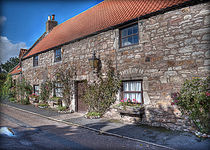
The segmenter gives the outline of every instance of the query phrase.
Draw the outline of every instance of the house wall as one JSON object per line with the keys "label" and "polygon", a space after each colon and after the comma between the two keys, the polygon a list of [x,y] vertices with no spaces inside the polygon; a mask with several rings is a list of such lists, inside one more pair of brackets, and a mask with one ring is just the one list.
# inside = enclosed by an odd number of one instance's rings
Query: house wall
{"label": "house wall", "polygon": [[[105,63],[108,59],[112,60],[114,68],[120,72],[121,78],[122,80],[143,79],[143,96],[146,107],[145,111],[146,113],[142,121],[140,122],[158,126],[163,126],[175,129],[189,129],[189,122],[181,117],[179,112],[176,106],[171,106],[171,93],[178,91],[184,80],[194,77],[205,77],[209,75],[209,66],[210,62],[209,51],[210,44],[209,40],[210,34],[210,26],[209,28],[210,18],[209,3],[206,3],[188,7],[187,7],[151,17],[150,18],[138,21],[139,29],[139,44],[134,46],[130,46],[123,48],[119,48],[119,29],[110,30],[61,47],[63,52],[61,62],[55,63],[53,59],[54,55],[52,50],[45,53],[39,54],[39,66],[33,67],[33,63],[32,58],[27,59],[22,62],[23,66],[23,74],[28,81],[32,84],[41,84],[47,77],[53,79],[55,70],[63,65],[67,68],[73,63],[77,70],[77,80],[85,80],[92,81],[96,78],[88,64],[88,59],[92,57],[93,50],[97,51],[95,56],[99,57],[102,62],[102,73],[106,72],[106,67]],[[119,117],[112,110],[105,115],[112,118]],[[145,61],[146,57],[150,57],[150,62]],[[131,118],[127,118],[127,121],[131,121]]]}

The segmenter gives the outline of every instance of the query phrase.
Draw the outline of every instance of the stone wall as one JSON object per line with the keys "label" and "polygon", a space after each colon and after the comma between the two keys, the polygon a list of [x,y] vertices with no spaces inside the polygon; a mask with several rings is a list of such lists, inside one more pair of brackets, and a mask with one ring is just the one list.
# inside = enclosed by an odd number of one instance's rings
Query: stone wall
{"label": "stone wall", "polygon": [[[53,50],[45,53],[39,54],[39,66],[33,68],[32,57],[23,61],[23,76],[33,84],[41,84],[47,77],[53,79],[55,70],[63,65],[67,68],[71,65],[74,65],[77,69],[77,80],[86,80],[90,81],[94,80],[92,71],[88,63],[88,59],[92,57],[92,52],[96,50],[96,56],[99,57],[102,63],[102,73],[105,73],[106,69],[105,62],[109,59],[113,61],[113,67],[120,72],[122,80],[128,80],[139,79],[143,80],[143,97],[146,108],[145,111],[145,116],[141,122],[158,126],[164,126],[170,128],[188,128],[189,122],[182,119],[176,106],[171,106],[171,93],[178,91],[184,80],[194,77],[205,77],[209,75],[210,55],[209,57],[210,35],[210,29],[209,25],[210,21],[210,13],[209,9],[210,2],[175,10],[154,16],[147,19],[141,20],[138,21],[139,29],[139,44],[134,46],[130,46],[123,48],[119,48],[119,29],[110,30],[67,45],[62,45],[62,61],[60,62],[54,63],[53,56],[54,58]],[[109,113],[108,117],[113,117],[114,113]],[[144,61],[149,58],[150,61]]]}

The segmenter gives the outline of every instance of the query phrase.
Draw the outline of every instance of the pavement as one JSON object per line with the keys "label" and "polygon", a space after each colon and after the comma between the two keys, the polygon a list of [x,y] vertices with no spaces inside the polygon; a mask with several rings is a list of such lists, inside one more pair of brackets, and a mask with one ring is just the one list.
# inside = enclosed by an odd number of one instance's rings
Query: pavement
{"label": "pavement", "polygon": [[56,121],[61,121],[67,124],[72,125],[78,126],[104,134],[111,135],[127,139],[141,142],[149,144],[156,146],[174,149],[185,150],[208,150],[210,146],[210,138],[199,138],[191,133],[187,132],[173,131],[158,127],[154,127],[143,125],[134,125],[124,124],[119,122],[115,120],[109,120],[104,118],[96,119],[88,119],[84,117],[84,114],[80,113],[59,113],[52,109],[46,108],[48,109],[43,109],[36,107],[32,105],[22,105],[17,103],[13,103],[6,101],[2,101],[1,103],[5,104],[11,107],[38,115]]}

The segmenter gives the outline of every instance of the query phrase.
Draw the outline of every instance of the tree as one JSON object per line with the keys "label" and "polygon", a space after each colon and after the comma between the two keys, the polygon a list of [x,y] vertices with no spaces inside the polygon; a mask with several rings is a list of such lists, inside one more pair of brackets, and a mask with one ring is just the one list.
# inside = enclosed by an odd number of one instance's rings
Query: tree
{"label": "tree", "polygon": [[5,82],[7,77],[6,73],[0,73],[0,98],[3,94],[3,88],[4,82]]}
{"label": "tree", "polygon": [[1,65],[2,69],[5,71],[7,72],[5,73],[9,73],[9,70],[10,72],[12,68],[13,69],[19,62],[19,58],[17,57],[11,57],[6,63],[2,64]]}

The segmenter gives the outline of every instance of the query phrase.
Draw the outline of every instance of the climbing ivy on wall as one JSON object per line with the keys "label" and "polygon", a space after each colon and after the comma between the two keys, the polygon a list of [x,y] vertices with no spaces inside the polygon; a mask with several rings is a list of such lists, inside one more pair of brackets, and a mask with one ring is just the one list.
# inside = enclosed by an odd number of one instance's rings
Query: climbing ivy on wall
{"label": "climbing ivy on wall", "polygon": [[32,94],[33,89],[29,82],[26,81],[24,77],[23,77],[17,82],[15,90],[16,92],[16,96],[14,96],[18,99],[16,100],[20,102],[23,104],[29,104],[29,95]]}
{"label": "climbing ivy on wall", "polygon": [[51,91],[52,91],[52,83],[48,78],[46,81],[41,84],[41,89],[40,87],[41,92],[40,90],[40,96],[39,97],[42,102],[43,103],[47,103],[48,98],[49,99]]}
{"label": "climbing ivy on wall", "polygon": [[76,75],[76,69],[74,65],[72,64],[71,63],[70,67],[67,68],[63,66],[63,67],[57,69],[56,74],[55,72],[56,81],[53,81],[59,83],[62,85],[62,99],[66,106],[69,107],[71,103],[71,101],[73,97],[74,90],[74,86]]}
{"label": "climbing ivy on wall", "polygon": [[121,82],[120,81],[118,77],[119,77],[112,67],[112,65],[111,61],[107,61],[107,69],[106,76],[104,76],[100,73],[99,72],[98,81],[95,82],[90,84],[91,83],[89,83],[86,91],[82,99],[89,107],[89,112],[96,112],[101,114],[101,115],[105,113],[112,103],[113,104],[116,100],[116,95],[120,87]]}

